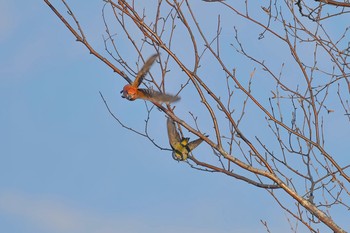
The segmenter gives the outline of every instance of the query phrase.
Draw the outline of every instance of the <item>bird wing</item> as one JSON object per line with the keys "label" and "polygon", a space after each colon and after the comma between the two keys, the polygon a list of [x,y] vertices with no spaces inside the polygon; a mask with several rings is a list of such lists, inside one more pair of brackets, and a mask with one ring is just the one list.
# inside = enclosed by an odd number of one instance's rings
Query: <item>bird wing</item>
{"label": "bird wing", "polygon": [[179,134],[176,128],[175,122],[170,118],[167,118],[167,127],[169,142],[170,144],[173,149],[177,149],[181,139]]}
{"label": "bird wing", "polygon": [[139,72],[138,72],[134,81],[132,84],[132,86],[137,87],[139,86],[148,72],[150,68],[158,56],[158,54],[154,54],[149,58],[148,59],[143,66]]}
{"label": "bird wing", "polygon": [[188,147],[190,151],[194,150],[201,142],[202,144],[203,139],[199,138],[193,141],[188,144]]}
{"label": "bird wing", "polygon": [[171,103],[180,100],[180,98],[179,96],[175,96],[168,94],[167,94],[150,89],[144,89],[140,88],[138,89],[139,93],[139,98],[156,102],[165,103]]}

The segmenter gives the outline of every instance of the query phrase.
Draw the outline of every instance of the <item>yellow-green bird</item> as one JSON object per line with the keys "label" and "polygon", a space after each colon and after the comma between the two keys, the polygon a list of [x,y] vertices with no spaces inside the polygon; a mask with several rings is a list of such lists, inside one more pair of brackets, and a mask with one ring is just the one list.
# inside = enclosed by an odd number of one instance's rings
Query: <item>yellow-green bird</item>
{"label": "yellow-green bird", "polygon": [[188,157],[189,152],[190,152],[198,146],[203,140],[204,139],[199,138],[191,142],[189,142],[189,138],[181,138],[176,128],[175,122],[171,119],[167,117],[167,127],[169,142],[173,150],[172,156],[175,160],[179,161],[183,161],[187,159]]}

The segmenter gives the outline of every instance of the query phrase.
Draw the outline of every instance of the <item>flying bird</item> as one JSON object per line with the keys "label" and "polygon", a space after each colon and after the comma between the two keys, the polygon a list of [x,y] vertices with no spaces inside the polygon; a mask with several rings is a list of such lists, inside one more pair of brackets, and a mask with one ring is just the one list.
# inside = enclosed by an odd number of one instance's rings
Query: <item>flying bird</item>
{"label": "flying bird", "polygon": [[176,128],[175,122],[171,119],[168,116],[167,121],[167,127],[169,142],[172,149],[173,150],[172,155],[173,158],[178,161],[183,161],[187,159],[188,157],[189,152],[190,152],[196,148],[203,140],[204,139],[199,138],[191,142],[189,142],[190,138],[181,138]]}
{"label": "flying bird", "polygon": [[135,80],[130,84],[125,85],[122,91],[121,90],[122,96],[122,98],[125,98],[129,100],[129,101],[133,101],[137,99],[142,99],[157,102],[165,102],[169,103],[174,102],[180,99],[180,97],[167,94],[156,91],[152,89],[147,89],[139,88],[139,87],[150,68],[158,56],[158,54],[155,54],[149,58],[141,69],[137,74]]}

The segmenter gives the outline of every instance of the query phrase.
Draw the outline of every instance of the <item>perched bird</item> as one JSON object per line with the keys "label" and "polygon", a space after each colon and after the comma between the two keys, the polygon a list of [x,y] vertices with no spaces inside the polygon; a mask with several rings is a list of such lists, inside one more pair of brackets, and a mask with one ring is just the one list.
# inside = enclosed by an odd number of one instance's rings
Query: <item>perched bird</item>
{"label": "perched bird", "polygon": [[203,140],[204,139],[199,138],[191,142],[189,142],[189,138],[181,138],[176,128],[175,123],[172,119],[168,118],[167,119],[167,127],[169,142],[173,150],[172,156],[175,160],[180,161],[186,160],[188,157],[189,152],[190,152],[198,146]]}
{"label": "perched bird", "polygon": [[133,83],[125,85],[122,91],[121,90],[122,96],[122,98],[126,98],[130,101],[134,101],[136,99],[141,99],[153,101],[158,102],[165,102],[169,103],[174,102],[180,99],[180,97],[167,94],[156,91],[152,89],[146,89],[138,88],[142,82],[144,78],[148,72],[150,68],[158,56],[158,54],[155,54],[149,58],[141,69],[137,74],[135,79]]}

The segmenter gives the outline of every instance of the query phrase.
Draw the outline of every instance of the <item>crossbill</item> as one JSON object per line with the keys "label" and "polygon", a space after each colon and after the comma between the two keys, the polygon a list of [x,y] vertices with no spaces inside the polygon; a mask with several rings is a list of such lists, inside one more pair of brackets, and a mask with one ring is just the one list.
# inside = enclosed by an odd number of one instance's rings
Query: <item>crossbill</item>
{"label": "crossbill", "polygon": [[165,102],[169,103],[174,102],[180,99],[180,97],[167,94],[156,91],[152,89],[145,89],[139,88],[139,87],[150,68],[158,56],[158,54],[155,54],[149,58],[141,69],[137,74],[135,80],[130,84],[125,85],[122,91],[121,90],[122,96],[122,98],[125,98],[129,100],[129,101],[133,101],[137,99],[141,99],[148,100],[156,102]]}
{"label": "crossbill", "polygon": [[172,119],[168,118],[167,121],[167,127],[169,142],[172,149],[173,150],[172,155],[173,158],[178,161],[183,161],[187,159],[188,157],[189,152],[190,152],[198,146],[203,140],[204,139],[199,138],[191,142],[189,142],[190,138],[181,138],[176,128],[175,122]]}

